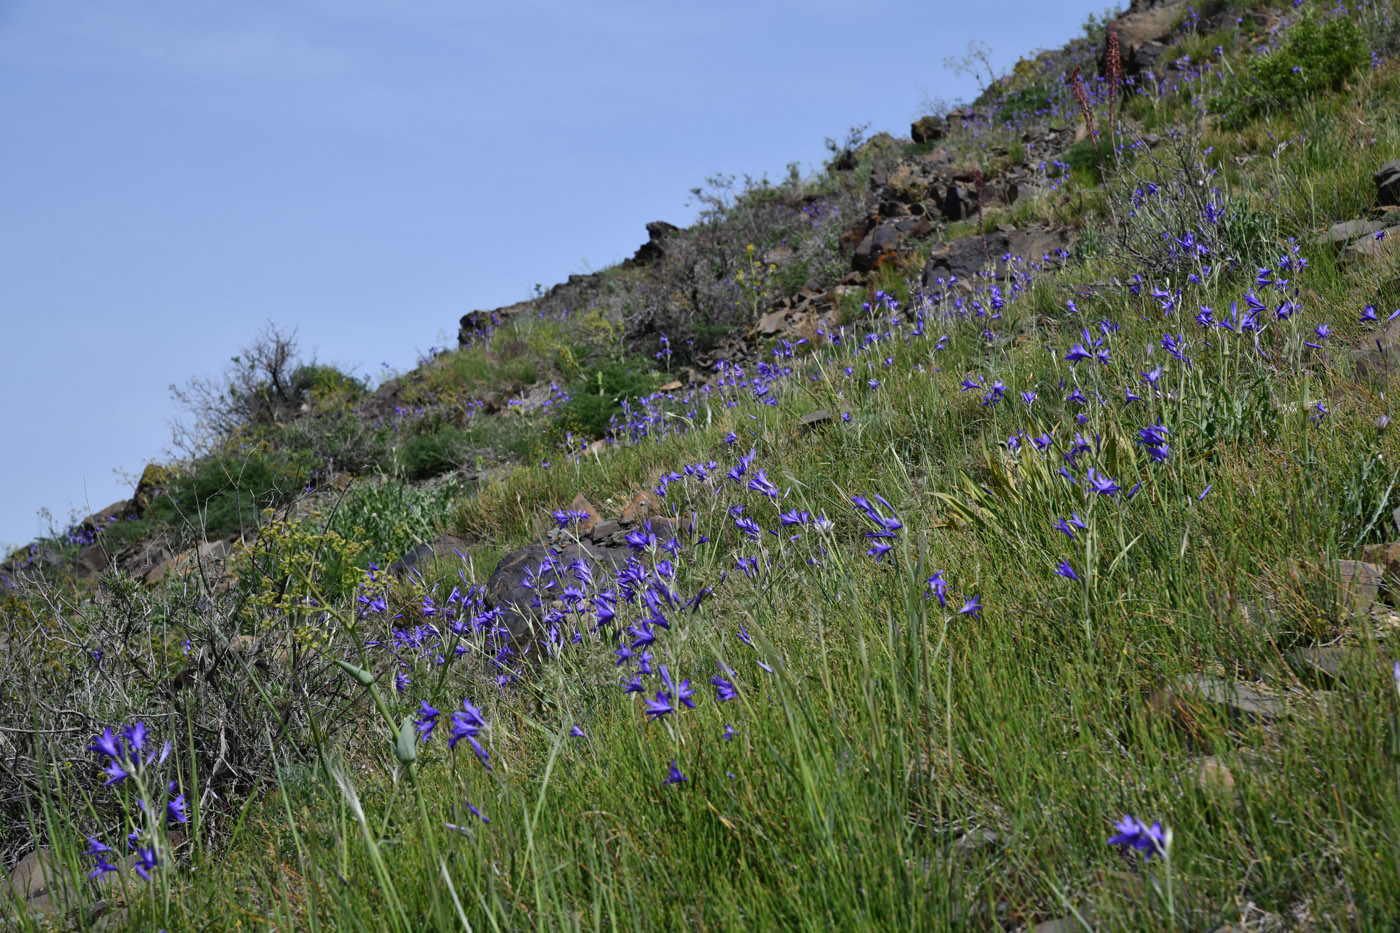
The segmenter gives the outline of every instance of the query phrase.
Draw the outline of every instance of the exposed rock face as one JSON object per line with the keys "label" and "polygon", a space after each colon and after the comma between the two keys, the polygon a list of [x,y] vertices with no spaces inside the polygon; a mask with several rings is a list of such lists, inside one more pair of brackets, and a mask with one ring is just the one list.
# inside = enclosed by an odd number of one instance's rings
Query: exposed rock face
{"label": "exposed rock face", "polygon": [[1128,10],[1107,25],[1107,31],[1116,32],[1125,69],[1131,75],[1151,67],[1165,48],[1163,43],[1172,33],[1176,25],[1187,12],[1188,0],[1132,0]]}
{"label": "exposed rock face", "polygon": [[864,236],[855,250],[853,260],[853,267],[856,271],[865,272],[871,271],[882,258],[893,256],[910,236],[916,236],[932,229],[931,224],[912,217],[904,217],[882,222]]}
{"label": "exposed rock face", "polygon": [[1072,241],[1069,231],[1053,228],[1027,228],[1008,232],[1000,230],[987,234],[984,245],[983,238],[975,235],[958,238],[949,243],[934,247],[922,276],[922,284],[925,291],[936,292],[944,289],[950,276],[963,281],[988,268],[994,270],[999,278],[1004,278],[1013,268],[1005,257],[1018,258],[1025,264],[1058,261],[1060,250],[1067,248]]}
{"label": "exposed rock face", "polygon": [[666,241],[669,236],[680,231],[679,227],[664,221],[654,221],[646,224],[649,240],[641,246],[627,263],[631,265],[646,265],[657,261],[663,258],[666,252]]}
{"label": "exposed rock face", "polygon": [[1393,160],[1386,163],[1372,176],[1377,187],[1379,202],[1384,205],[1395,205],[1400,204],[1400,160]]}

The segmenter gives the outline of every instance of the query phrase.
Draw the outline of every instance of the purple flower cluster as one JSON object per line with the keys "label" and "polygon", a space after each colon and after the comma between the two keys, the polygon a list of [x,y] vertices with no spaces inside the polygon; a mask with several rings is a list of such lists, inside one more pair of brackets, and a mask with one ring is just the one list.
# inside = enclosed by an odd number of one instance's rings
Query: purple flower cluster
{"label": "purple flower cluster", "polygon": [[[170,758],[171,744],[168,740],[157,749],[151,748],[147,727],[139,721],[115,733],[110,727],[94,738],[88,750],[103,758],[104,787],[129,782],[134,785],[137,813],[127,823],[135,823],[136,829],[125,836],[129,848],[133,850],[132,869],[145,880],[150,881],[150,873],[161,864],[160,852],[165,843],[164,827],[188,823],[187,803],[177,780],[162,778],[160,772]],[[86,853],[95,861],[89,879],[120,870],[111,860],[113,849],[91,835]],[[147,803],[151,790],[164,786],[165,800],[158,804]]]}
{"label": "purple flower cluster", "polygon": [[1140,822],[1131,815],[1126,815],[1114,825],[1117,832],[1107,840],[1107,844],[1120,846],[1124,851],[1135,850],[1143,853],[1145,860],[1156,856],[1161,857],[1166,855],[1168,838],[1160,822],[1155,821],[1149,826]]}

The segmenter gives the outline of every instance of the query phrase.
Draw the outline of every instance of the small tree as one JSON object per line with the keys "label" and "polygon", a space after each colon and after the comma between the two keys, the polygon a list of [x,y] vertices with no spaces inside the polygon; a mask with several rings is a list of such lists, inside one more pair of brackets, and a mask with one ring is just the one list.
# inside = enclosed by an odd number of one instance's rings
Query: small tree
{"label": "small tree", "polygon": [[300,359],[295,328],[289,332],[268,321],[254,340],[233,357],[221,378],[193,377],[182,386],[170,385],[171,397],[186,414],[171,421],[173,447],[191,457],[211,452],[241,428],[272,423],[295,414],[304,400],[305,390],[296,376],[305,368]]}

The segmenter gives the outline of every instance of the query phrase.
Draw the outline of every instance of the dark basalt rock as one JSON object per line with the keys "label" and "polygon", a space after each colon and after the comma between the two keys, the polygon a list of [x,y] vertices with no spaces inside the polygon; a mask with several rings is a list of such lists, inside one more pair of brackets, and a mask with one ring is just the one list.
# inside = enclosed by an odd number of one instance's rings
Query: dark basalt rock
{"label": "dark basalt rock", "polygon": [[386,569],[395,576],[404,576],[416,566],[426,563],[433,559],[459,553],[466,554],[467,541],[452,535],[441,535],[432,541],[419,545],[396,560]]}
{"label": "dark basalt rock", "polygon": [[1373,180],[1377,187],[1380,204],[1387,205],[1400,204],[1400,160],[1393,160],[1382,165],[1378,171],[1374,173]]}
{"label": "dark basalt rock", "polygon": [[538,576],[545,580],[553,579],[555,574],[548,569],[541,574],[541,566],[553,567],[561,577],[568,573],[568,566],[580,559],[586,561],[591,572],[598,576],[615,573],[626,566],[629,555],[628,548],[596,544],[587,541],[556,548],[535,544],[511,552],[502,557],[485,584],[485,597],[488,607],[502,609],[502,623],[510,632],[513,640],[527,637],[532,627],[543,619],[546,606],[557,595],[543,594],[533,581]]}

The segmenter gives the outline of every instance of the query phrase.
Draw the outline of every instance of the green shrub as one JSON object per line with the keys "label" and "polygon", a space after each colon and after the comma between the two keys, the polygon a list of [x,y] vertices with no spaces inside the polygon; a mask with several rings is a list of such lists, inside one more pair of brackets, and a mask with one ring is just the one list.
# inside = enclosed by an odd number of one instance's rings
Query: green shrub
{"label": "green shrub", "polygon": [[1227,125],[1237,127],[1253,116],[1331,90],[1338,90],[1347,79],[1368,63],[1369,55],[1361,30],[1351,19],[1342,16],[1322,21],[1309,10],[1285,35],[1281,45],[1272,51],[1256,53],[1248,59],[1239,80],[1233,81],[1214,101],[1214,108],[1223,115]]}
{"label": "green shrub", "polygon": [[444,354],[420,370],[423,389],[428,397],[447,395],[473,396],[503,386],[532,384],[539,376],[540,360],[531,353],[529,342],[511,338],[512,332],[508,332],[487,343]]}
{"label": "green shrub", "polygon": [[572,388],[570,400],[558,406],[555,425],[558,432],[595,439],[605,436],[612,416],[621,412],[621,401],[645,396],[655,388],[655,376],[634,365],[619,363],[609,363],[585,373]]}
{"label": "green shrub", "polygon": [[799,261],[782,267],[776,274],[779,294],[790,295],[797,293],[808,281],[811,276],[810,263],[806,261]]}
{"label": "green shrub", "polygon": [[345,373],[333,366],[313,363],[300,366],[292,373],[291,384],[293,396],[299,399],[316,403],[334,400],[354,401],[364,395],[368,388],[360,378]]}
{"label": "green shrub", "polygon": [[415,481],[442,474],[456,468],[465,456],[470,445],[465,432],[449,425],[442,425],[428,432],[409,437],[398,450],[398,466],[403,475]]}
{"label": "green shrub", "polygon": [[359,474],[392,469],[392,445],[395,435],[391,429],[375,423],[345,406],[336,406],[299,416],[283,426],[268,426],[259,435],[277,449],[291,452],[294,456],[324,471],[324,475],[329,476],[342,471]]}
{"label": "green shrub", "polygon": [[189,471],[173,480],[164,493],[152,502],[151,512],[156,519],[177,529],[180,538],[203,534],[211,539],[257,527],[262,509],[283,504],[305,487],[307,470],[294,458],[281,453],[253,452],[212,456],[197,460]]}
{"label": "green shrub", "polygon": [[[230,560],[231,574],[250,598],[251,608],[273,611],[294,622],[293,635],[307,647],[324,647],[325,628],[333,622],[319,610],[328,600],[349,595],[362,577],[364,540],[322,528],[314,518],[276,518],[262,525],[253,541],[244,549],[239,549]],[[319,617],[321,631],[317,631],[310,620]]]}
{"label": "green shrub", "polygon": [[1005,121],[1011,121],[1017,118],[1049,111],[1059,99],[1058,89],[1049,85],[1037,84],[1026,88],[1008,93],[1000,100],[996,118]]}
{"label": "green shrub", "polygon": [[694,333],[692,349],[696,352],[704,352],[714,348],[724,338],[735,331],[736,327],[732,325],[722,325],[696,324],[693,329]]}
{"label": "green shrub", "polygon": [[440,531],[441,520],[451,512],[452,501],[464,490],[463,484],[453,481],[435,485],[432,489],[412,486],[399,479],[387,478],[378,482],[367,481],[353,488],[328,520],[328,531],[363,544],[363,558],[383,565],[398,558],[420,543],[431,541]]}

